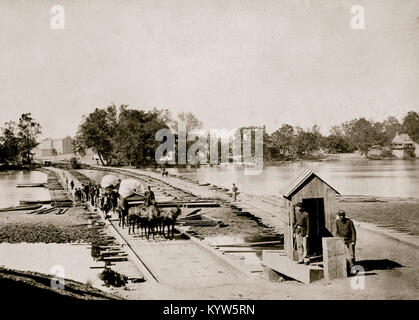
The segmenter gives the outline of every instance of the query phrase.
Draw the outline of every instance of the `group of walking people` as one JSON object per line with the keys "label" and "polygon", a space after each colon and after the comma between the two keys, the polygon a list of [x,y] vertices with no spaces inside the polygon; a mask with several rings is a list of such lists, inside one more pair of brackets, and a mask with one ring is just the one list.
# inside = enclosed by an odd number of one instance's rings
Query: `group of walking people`
{"label": "group of walking people", "polygon": [[116,212],[118,205],[118,199],[120,198],[118,190],[119,186],[121,180],[118,180],[118,183],[111,187],[103,188],[100,184],[91,182],[87,183],[82,183],[80,187],[76,187],[76,186],[73,180],[69,180],[67,176],[65,182],[69,187],[69,191],[73,194],[75,202],[82,203],[89,203],[93,206],[100,208],[101,211],[105,213],[105,217],[107,218],[110,211],[112,210]]}
{"label": "group of walking people", "polygon": [[80,188],[76,188],[74,191],[74,194],[76,201],[81,202],[90,202],[92,206],[99,206],[100,201],[101,189],[102,189],[100,185],[92,183],[87,183],[89,184],[82,184]]}

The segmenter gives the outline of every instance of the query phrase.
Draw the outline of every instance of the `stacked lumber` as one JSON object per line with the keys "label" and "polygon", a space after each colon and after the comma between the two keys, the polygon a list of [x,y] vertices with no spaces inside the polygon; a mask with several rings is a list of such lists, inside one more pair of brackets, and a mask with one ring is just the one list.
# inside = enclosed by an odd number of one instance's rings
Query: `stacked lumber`
{"label": "stacked lumber", "polygon": [[102,245],[97,247],[97,249],[99,252],[100,260],[103,261],[108,262],[112,262],[127,261],[128,259],[128,254],[121,250],[119,246],[111,245]]}
{"label": "stacked lumber", "polygon": [[14,211],[31,210],[37,209],[42,207],[42,204],[38,204],[32,205],[26,204],[24,205],[14,206],[5,208],[1,208],[0,211],[1,212]]}
{"label": "stacked lumber", "polygon": [[199,213],[200,209],[199,209],[182,218],[178,219],[177,224],[184,226],[201,226],[199,227],[206,226],[216,226],[220,222],[216,220],[206,216],[202,213]]}
{"label": "stacked lumber", "polygon": [[[177,207],[178,205],[182,207],[191,208],[212,207],[220,207],[220,204],[215,202],[210,202],[206,200],[195,200],[191,201],[165,201],[157,202],[157,206],[161,208],[166,208]],[[132,206],[135,205],[141,205],[145,202],[144,201],[138,200],[128,200],[128,205]]]}
{"label": "stacked lumber", "polygon": [[30,187],[45,187],[47,186],[43,183],[27,183],[25,184],[17,184],[17,188]]}
{"label": "stacked lumber", "polygon": [[51,200],[20,200],[19,202],[21,206],[33,206],[37,205],[41,206],[43,204],[50,204],[51,202]]}
{"label": "stacked lumber", "polygon": [[51,207],[45,207],[38,210],[36,210],[26,213],[29,214],[46,214],[51,212],[55,210],[55,208]]}
{"label": "stacked lumber", "polygon": [[56,213],[54,214],[58,215],[61,215],[65,213],[66,213],[69,208],[61,208],[63,209],[58,209]]}

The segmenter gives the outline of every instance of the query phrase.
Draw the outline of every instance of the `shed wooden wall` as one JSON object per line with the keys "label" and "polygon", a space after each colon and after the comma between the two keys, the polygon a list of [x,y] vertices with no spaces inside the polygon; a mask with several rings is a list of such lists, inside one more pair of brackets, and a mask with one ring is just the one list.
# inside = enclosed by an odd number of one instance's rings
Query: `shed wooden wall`
{"label": "shed wooden wall", "polygon": [[337,209],[336,202],[336,192],[316,176],[292,196],[291,200],[287,201],[287,220],[288,228],[285,228],[284,233],[284,239],[285,243],[284,245],[285,253],[292,259],[294,255],[293,250],[293,237],[294,217],[293,206],[304,199],[309,198],[324,198],[325,223],[325,227],[331,234],[335,234]]}

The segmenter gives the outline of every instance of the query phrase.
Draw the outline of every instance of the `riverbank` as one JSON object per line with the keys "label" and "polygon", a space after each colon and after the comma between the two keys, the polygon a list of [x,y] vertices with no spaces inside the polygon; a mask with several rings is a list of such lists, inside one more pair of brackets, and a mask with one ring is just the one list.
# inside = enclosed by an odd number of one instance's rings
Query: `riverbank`
{"label": "riverbank", "polygon": [[75,281],[69,279],[65,279],[65,290],[51,287],[51,282],[55,279],[50,275],[43,274],[38,272],[33,272],[13,270],[0,267],[0,286],[3,292],[7,293],[6,301],[10,301],[31,300],[35,298],[37,300],[48,299],[47,302],[56,299],[73,301],[76,300],[120,300],[121,298],[113,294],[107,293],[88,285]]}
{"label": "riverbank", "polygon": [[[10,211],[0,213],[0,257],[0,264],[9,270],[0,273],[0,283],[10,286],[15,282],[16,286],[30,292],[53,298],[56,297],[76,299],[110,299],[133,298],[131,291],[139,284],[133,281],[141,280],[143,275],[128,261],[117,263],[111,261],[104,261],[103,250],[97,248],[112,246],[119,246],[96,210],[90,210],[87,204],[72,204],[63,214],[58,211],[54,211],[44,214],[31,213],[34,211]],[[69,283],[69,287],[61,291],[52,288],[50,280],[57,267],[64,272],[65,281]],[[127,278],[128,282],[123,286],[115,285],[112,277],[119,277],[118,272],[122,276]],[[63,177],[58,174],[56,179],[48,181],[54,185],[63,183]],[[67,189],[66,185],[62,184],[64,193]],[[72,198],[72,192],[67,193]],[[32,273],[36,276],[26,276]]]}
{"label": "riverbank", "polygon": [[351,219],[361,222],[365,222],[374,224],[378,227],[391,229],[414,236],[419,236],[419,199],[411,198],[388,198],[385,200],[376,199],[375,201],[345,201],[345,197],[342,197],[341,201],[338,201],[338,208],[344,210]]}

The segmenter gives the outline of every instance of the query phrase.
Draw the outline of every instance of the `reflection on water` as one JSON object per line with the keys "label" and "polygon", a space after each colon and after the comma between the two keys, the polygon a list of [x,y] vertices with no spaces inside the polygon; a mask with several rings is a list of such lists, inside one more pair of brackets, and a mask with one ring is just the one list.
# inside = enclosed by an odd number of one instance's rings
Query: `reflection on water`
{"label": "reflection on water", "polygon": [[260,175],[245,175],[243,167],[233,165],[182,169],[169,169],[169,173],[180,174],[198,180],[202,183],[206,182],[230,189],[233,182],[238,185],[239,191],[259,195],[279,195],[281,189],[297,176],[302,169],[311,169],[342,194],[351,195],[368,195],[388,197],[418,197],[419,185],[419,162],[414,160],[380,160],[376,161],[360,160],[343,160],[339,161],[309,162],[296,162],[273,166],[266,166]]}
{"label": "reflection on water", "polygon": [[16,185],[26,183],[47,183],[47,175],[38,171],[0,171],[0,208],[19,205],[19,200],[51,200],[50,194],[47,188],[42,188],[38,187],[32,188],[17,188]]}
{"label": "reflection on water", "polygon": [[12,244],[8,243],[0,243],[0,266],[7,268],[23,271],[29,271],[57,275],[57,271],[54,271],[54,266],[62,267],[64,272],[64,278],[70,279],[84,283],[89,283],[93,286],[102,289],[104,288],[102,280],[100,280],[99,275],[103,269],[92,269],[89,267],[100,267],[104,262],[95,262],[91,256],[91,252],[88,245],[61,244],[27,243]]}

